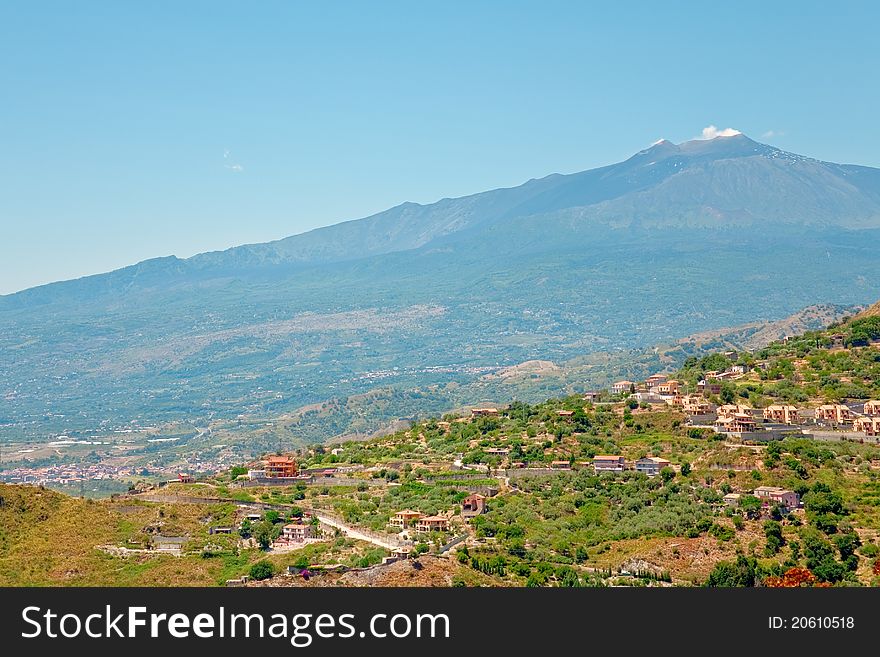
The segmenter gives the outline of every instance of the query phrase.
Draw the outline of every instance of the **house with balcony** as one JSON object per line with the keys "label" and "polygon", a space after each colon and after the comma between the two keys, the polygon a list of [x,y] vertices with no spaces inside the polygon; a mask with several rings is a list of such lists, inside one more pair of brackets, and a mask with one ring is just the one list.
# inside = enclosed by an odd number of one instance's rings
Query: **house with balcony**
{"label": "house with balcony", "polygon": [[794,425],[799,423],[799,418],[798,409],[792,405],[771,405],[763,410],[763,419],[784,424]]}
{"label": "house with balcony", "polygon": [[847,406],[840,404],[827,404],[821,406],[816,409],[815,416],[817,422],[833,424],[847,424],[853,421],[854,417],[853,411]]}
{"label": "house with balcony", "polygon": [[441,532],[445,532],[449,530],[449,519],[444,516],[427,516],[420,518],[416,524],[416,530],[419,532],[426,533],[438,531]]}
{"label": "house with balcony", "polygon": [[669,380],[659,384],[651,390],[662,396],[673,396],[679,394],[680,383],[676,380]]}
{"label": "house with balcony", "polygon": [[712,382],[705,380],[700,380],[697,384],[697,391],[705,395],[716,395],[720,394],[721,390],[721,384],[716,382]]}
{"label": "house with balcony", "polygon": [[683,412],[688,415],[707,415],[715,411],[715,406],[703,397],[698,395],[693,395],[681,398]]}
{"label": "house with balcony", "polygon": [[622,380],[616,382],[611,385],[611,390],[612,394],[620,394],[627,393],[632,391],[635,384],[631,381],[626,380]]}
{"label": "house with balcony", "polygon": [[880,400],[870,400],[864,404],[863,409],[864,414],[869,416],[880,415]]}
{"label": "house with balcony", "polygon": [[265,476],[268,478],[290,478],[297,476],[297,464],[295,460],[288,456],[270,456],[265,463]]}
{"label": "house with balcony", "polygon": [[310,523],[305,523],[300,521],[287,524],[282,528],[282,537],[290,542],[305,542],[305,539],[315,538],[315,527]]}
{"label": "house with balcony", "polygon": [[390,519],[388,524],[401,530],[414,525],[423,517],[422,513],[408,509],[396,512]]}
{"label": "house with balcony", "polygon": [[650,456],[646,456],[635,461],[635,470],[651,477],[658,475],[663,468],[672,466],[671,465],[670,461],[659,457]]}
{"label": "house with balcony", "polygon": [[595,472],[623,472],[626,467],[626,462],[624,457],[619,455],[598,455],[593,458],[592,463]]}
{"label": "house with balcony", "polygon": [[661,384],[666,382],[668,379],[667,375],[663,374],[654,374],[645,379],[645,387],[649,390]]}
{"label": "house with balcony", "polygon": [[772,506],[777,504],[788,510],[797,509],[800,503],[799,495],[796,492],[779,487],[765,486],[761,486],[754,490],[753,495],[763,502],[763,506]]}
{"label": "house with balcony", "polygon": [[719,433],[731,433],[735,434],[750,433],[756,431],[757,423],[751,414],[741,413],[737,413],[732,415],[719,415],[715,423],[715,430]]}
{"label": "house with balcony", "polygon": [[880,416],[868,416],[864,417],[858,417],[853,420],[853,430],[856,431],[864,432],[866,436],[876,436],[880,435]]}

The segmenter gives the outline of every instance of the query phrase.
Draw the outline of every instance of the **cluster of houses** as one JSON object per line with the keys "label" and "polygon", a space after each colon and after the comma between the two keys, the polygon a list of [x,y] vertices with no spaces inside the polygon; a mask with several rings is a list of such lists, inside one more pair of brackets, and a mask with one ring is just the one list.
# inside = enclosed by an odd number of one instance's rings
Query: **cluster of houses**
{"label": "cluster of houses", "polygon": [[775,404],[762,409],[752,409],[743,405],[729,405],[721,406],[716,409],[717,418],[715,423],[716,431],[731,433],[751,433],[759,431],[783,431],[800,426],[814,426],[847,429],[870,436],[880,435],[880,402],[868,401],[862,407],[865,415],[860,414],[851,406],[840,404],[824,404],[815,409],[801,409],[789,404]]}
{"label": "cluster of houses", "polygon": [[[657,403],[670,400],[679,396],[685,385],[674,379],[669,379],[666,374],[657,373],[648,377],[642,382],[637,382],[626,380],[616,381],[610,386],[611,394],[623,394],[630,393],[634,394],[637,400],[649,403]],[[739,378],[747,373],[747,368],[743,365],[733,365],[724,371],[708,371],[703,374],[704,378],[697,383],[695,392],[699,394],[719,394],[721,387],[721,381]],[[735,352],[728,352],[736,356]]]}
{"label": "cluster of houses", "polygon": [[[766,486],[755,488],[752,494],[762,502],[762,506],[766,509],[773,506],[778,506],[786,511],[791,511],[800,507],[800,497],[796,492],[779,487]],[[726,505],[731,508],[735,508],[739,506],[742,497],[742,493],[729,493],[724,496],[723,500]]]}
{"label": "cluster of houses", "polygon": [[[446,532],[450,530],[451,522],[451,513],[444,515],[426,515],[414,510],[406,509],[396,512],[389,520],[389,525],[399,530],[412,529],[419,533]],[[461,500],[461,515],[465,522],[488,511],[487,497],[478,493],[474,493]]]}
{"label": "cluster of houses", "polygon": [[876,400],[865,402],[859,414],[855,405],[835,404],[824,404],[815,409],[800,409],[790,404],[775,404],[763,409],[753,409],[742,404],[729,404],[717,406],[707,399],[707,395],[718,394],[722,380],[737,378],[747,373],[744,365],[733,365],[724,372],[708,371],[697,385],[695,394],[687,394],[684,384],[663,374],[650,375],[644,382],[621,380],[611,385],[611,392],[615,394],[631,393],[637,402],[644,403],[663,403],[681,409],[689,418],[692,425],[711,426],[717,433],[732,434],[744,439],[770,440],[782,437],[796,427],[805,425],[846,429],[863,433],[867,436],[880,436],[880,401]]}
{"label": "cluster of houses", "polygon": [[337,476],[346,472],[350,472],[360,468],[362,466],[353,466],[346,468],[322,466],[311,468],[301,468],[293,457],[286,455],[271,455],[261,462],[260,467],[249,469],[247,474],[248,480],[266,483],[282,483],[292,480],[309,480],[322,477],[329,478]]}
{"label": "cluster of houses", "polygon": [[400,530],[411,528],[420,533],[429,533],[435,531],[439,531],[444,532],[449,530],[450,522],[450,516],[438,515],[431,516],[423,514],[420,512],[406,509],[397,512],[389,519],[389,525]]}
{"label": "cluster of houses", "polygon": [[671,462],[663,458],[652,456],[648,456],[632,461],[627,461],[623,456],[617,455],[598,455],[593,458],[592,467],[596,473],[609,472],[623,472],[627,470],[632,470],[643,473],[650,477],[657,476],[665,467],[671,467]]}
{"label": "cluster of houses", "polygon": [[[302,545],[318,538],[318,530],[310,512],[304,512],[302,516],[284,525],[280,535],[272,544],[272,548],[297,547],[302,547]],[[247,523],[254,524],[260,522],[263,518],[263,514],[251,511],[241,515],[237,528],[229,526],[210,527],[209,534],[231,534],[238,529],[244,528]]]}

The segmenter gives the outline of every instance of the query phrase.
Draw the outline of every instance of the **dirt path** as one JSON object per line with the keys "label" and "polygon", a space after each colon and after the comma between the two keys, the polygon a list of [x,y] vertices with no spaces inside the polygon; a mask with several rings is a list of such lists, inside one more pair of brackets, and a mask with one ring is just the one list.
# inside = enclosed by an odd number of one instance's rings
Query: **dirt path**
{"label": "dirt path", "polygon": [[346,524],[338,519],[327,515],[318,510],[313,510],[313,512],[320,522],[331,527],[337,528],[349,537],[371,543],[388,550],[393,550],[400,546],[400,541],[389,536],[386,540],[375,535],[368,534],[356,528]]}

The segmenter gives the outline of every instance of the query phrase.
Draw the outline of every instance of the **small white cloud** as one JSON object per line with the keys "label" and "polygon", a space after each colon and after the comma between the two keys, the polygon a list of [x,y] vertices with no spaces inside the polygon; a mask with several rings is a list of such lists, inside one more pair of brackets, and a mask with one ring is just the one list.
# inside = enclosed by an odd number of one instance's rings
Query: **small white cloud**
{"label": "small white cloud", "polygon": [[781,137],[785,135],[785,132],[777,130],[772,130],[772,129],[763,133],[761,136],[762,139],[768,139],[776,137]]}
{"label": "small white cloud", "polygon": [[741,134],[741,131],[731,128],[727,128],[720,130],[713,124],[703,128],[701,135],[698,139],[705,139],[703,140],[713,139],[719,137],[729,137]]}
{"label": "small white cloud", "polygon": [[234,172],[241,172],[245,169],[241,164],[235,163],[229,150],[224,148],[223,158],[226,163],[224,164],[224,168],[228,169]]}

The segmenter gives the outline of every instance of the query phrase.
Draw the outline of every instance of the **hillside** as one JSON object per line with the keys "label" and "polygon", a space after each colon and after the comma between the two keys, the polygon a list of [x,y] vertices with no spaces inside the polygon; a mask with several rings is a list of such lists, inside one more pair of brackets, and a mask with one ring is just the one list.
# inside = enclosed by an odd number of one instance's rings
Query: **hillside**
{"label": "hillside", "polygon": [[[0,298],[0,387],[5,403],[0,415],[0,437],[8,443],[109,428],[121,430],[183,420],[201,425],[242,416],[279,416],[326,400],[352,398],[386,386],[402,392],[432,385],[466,386],[489,374],[533,359],[561,363],[601,352],[640,351],[696,333],[763,320],[778,320],[814,304],[859,305],[880,296],[880,267],[871,246],[880,227],[880,177],[875,169],[822,162],[776,149],[739,136],[680,144],[660,143],[618,164],[574,174],[549,176],[514,187],[426,205],[406,204],[380,214],[264,245],[252,245],[182,260],[172,257],[153,260],[107,274],[49,285]],[[437,408],[416,403],[401,407],[390,403],[377,426]],[[328,425],[316,433],[321,440],[344,431]]]}
{"label": "hillside", "polygon": [[727,394],[746,401],[753,407],[762,408],[775,401],[816,404],[847,402],[863,402],[880,397],[880,351],[877,346],[880,335],[880,317],[869,309],[841,322],[833,323],[827,329],[809,331],[774,342],[752,353],[744,353],[728,358],[719,353],[710,354],[699,359],[691,358],[675,376],[694,385],[706,370],[724,370],[737,362],[748,367],[748,373],[724,383]]}
{"label": "hillside", "polygon": [[[880,443],[851,429],[804,420],[775,439],[739,437],[696,424],[675,397],[650,403],[604,390],[586,399],[580,394],[419,420],[387,436],[301,449],[295,454],[299,467],[318,474],[280,486],[249,480],[245,473],[259,462],[194,483],[174,484],[111,500],[83,501],[33,487],[0,486],[0,569],[7,584],[107,584],[214,585],[248,573],[257,562],[269,561],[277,574],[254,586],[689,586],[784,586],[796,581],[823,585],[878,585],[880,578]],[[717,404],[734,402],[759,409],[788,400],[804,410],[829,401],[853,402],[879,397],[880,329],[874,316],[859,315],[770,344],[755,352],[719,351],[692,358],[670,376],[689,386],[740,363],[746,369],[705,398]],[[285,523],[306,513],[335,524],[310,544],[271,543]],[[379,565],[390,550],[342,536],[338,527],[387,542],[401,541],[425,557]],[[391,527],[392,519],[402,510],[441,520],[445,525],[428,533]],[[261,522],[245,530],[242,503],[264,505]],[[162,536],[181,536],[182,557],[157,552]],[[757,497],[760,489],[784,491],[796,501],[770,505]],[[556,372],[544,362],[513,370],[513,376]],[[485,507],[468,518],[461,511],[475,493],[483,496]],[[598,471],[599,458],[619,458],[624,469]],[[285,565],[314,570],[312,578],[282,574]],[[264,551],[251,541],[265,531],[271,550]],[[232,534],[210,535],[209,527],[232,527]]]}
{"label": "hillside", "polygon": [[[247,575],[252,565],[267,558],[255,544],[239,543],[239,535],[209,534],[209,527],[231,524],[240,512],[234,503],[222,501],[188,504],[174,502],[150,503],[135,498],[116,500],[82,500],[37,487],[0,484],[0,580],[1,586],[217,586],[229,579]],[[377,556],[367,543],[344,539],[314,546],[303,552],[317,559],[366,566],[376,563]],[[270,555],[269,559],[279,571],[301,557],[302,553]],[[181,553],[159,549],[164,536],[181,542]]]}
{"label": "hillside", "polygon": [[878,302],[865,309],[859,313],[856,317],[857,319],[860,318],[876,316],[880,316],[880,302]]}

